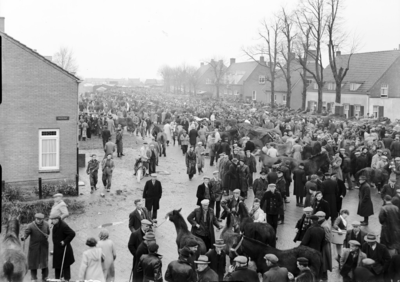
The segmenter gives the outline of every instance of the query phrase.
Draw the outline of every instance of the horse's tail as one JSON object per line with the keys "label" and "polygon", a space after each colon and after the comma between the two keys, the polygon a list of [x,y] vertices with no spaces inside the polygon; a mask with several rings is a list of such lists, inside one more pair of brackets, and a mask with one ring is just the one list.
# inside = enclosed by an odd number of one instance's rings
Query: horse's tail
{"label": "horse's tail", "polygon": [[13,273],[14,273],[14,266],[12,262],[9,261],[11,260],[7,260],[4,264],[3,266],[3,270],[4,274],[7,279],[7,281],[11,281]]}

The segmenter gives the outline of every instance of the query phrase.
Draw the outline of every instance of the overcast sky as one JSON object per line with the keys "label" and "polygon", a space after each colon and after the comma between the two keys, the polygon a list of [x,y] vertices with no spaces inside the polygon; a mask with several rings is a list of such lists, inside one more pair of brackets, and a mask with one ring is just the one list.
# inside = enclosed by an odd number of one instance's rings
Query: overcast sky
{"label": "overcast sky", "polygon": [[[167,64],[172,66],[184,63],[199,66],[201,62],[213,57],[222,57],[228,60],[233,57],[238,61],[249,60],[240,49],[253,45],[257,37],[257,32],[263,18],[270,19],[283,6],[290,9],[297,4],[297,0],[198,0],[156,0],[150,1],[116,0],[110,1],[94,0],[0,0],[0,16],[5,17],[5,29],[8,34],[43,55],[53,55],[61,45],[73,49],[79,64],[78,74],[84,77],[135,78],[156,78],[160,65]],[[347,33],[356,34],[361,40],[359,52],[391,50],[400,46],[400,0],[346,0],[343,14]]]}

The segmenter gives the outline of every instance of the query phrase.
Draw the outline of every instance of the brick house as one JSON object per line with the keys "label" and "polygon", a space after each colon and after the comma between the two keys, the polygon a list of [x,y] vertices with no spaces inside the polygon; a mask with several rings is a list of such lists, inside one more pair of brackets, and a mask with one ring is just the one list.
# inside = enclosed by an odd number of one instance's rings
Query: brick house
{"label": "brick house", "polygon": [[[341,95],[341,105],[335,106],[336,85],[329,64],[324,70],[323,105],[327,111],[334,112],[345,115],[347,117],[360,117],[373,114],[376,117],[388,117],[395,120],[398,116],[396,109],[400,104],[400,50],[393,50],[391,51],[382,51],[352,54],[348,73],[342,82]],[[308,87],[307,94],[307,104],[309,108],[314,109],[317,105],[317,87],[315,83]],[[341,66],[346,67],[348,61],[349,55],[342,55],[338,51],[336,57],[338,68]]]}
{"label": "brick house", "polygon": [[[0,148],[0,156],[3,178],[6,182],[35,181],[40,177],[44,180],[49,179],[59,179],[74,180],[77,173],[77,160],[78,134],[77,130],[78,114],[78,92],[79,78],[61,68],[25,45],[5,33],[3,28],[0,32],[2,52],[1,56],[3,77],[2,83],[3,99],[0,109],[1,129]],[[4,18],[0,18],[2,22],[0,26],[4,28]]]}
{"label": "brick house", "polygon": [[[208,63],[204,63],[202,62],[199,69],[198,69],[196,74],[197,78],[197,83],[196,92],[199,93],[211,93],[216,96],[217,90],[215,83],[215,72],[212,66]],[[226,66],[224,65],[222,60],[221,59],[218,63],[214,62],[214,63],[218,64],[222,64],[222,72],[226,72]],[[223,79],[221,79],[220,84],[220,97],[222,97],[223,93]]]}

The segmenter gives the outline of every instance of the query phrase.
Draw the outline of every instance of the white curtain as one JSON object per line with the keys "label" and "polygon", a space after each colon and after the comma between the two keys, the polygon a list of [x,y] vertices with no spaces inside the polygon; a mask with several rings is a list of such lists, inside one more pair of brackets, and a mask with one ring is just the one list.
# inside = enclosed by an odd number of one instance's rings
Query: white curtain
{"label": "white curtain", "polygon": [[55,139],[43,139],[42,142],[42,167],[54,167],[57,165],[56,162],[57,153],[56,149],[56,144],[57,140]]}

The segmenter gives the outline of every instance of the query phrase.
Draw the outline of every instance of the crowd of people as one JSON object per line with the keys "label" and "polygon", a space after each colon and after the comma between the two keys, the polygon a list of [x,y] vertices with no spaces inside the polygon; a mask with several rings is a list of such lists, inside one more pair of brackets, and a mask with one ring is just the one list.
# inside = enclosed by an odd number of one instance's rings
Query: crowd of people
{"label": "crowd of people", "polygon": [[[158,94],[112,92],[83,95],[79,103],[80,113],[79,137],[83,143],[89,138],[99,138],[105,153],[101,163],[94,154],[87,167],[92,193],[97,189],[98,169],[102,169],[102,181],[106,191],[111,191],[114,151],[120,159],[123,155],[123,132],[143,139],[150,138],[152,142],[144,142],[140,150],[140,158],[147,161],[151,179],[146,182],[142,198],[134,201],[136,208],[129,216],[129,228],[132,232],[127,246],[133,257],[131,281],[260,281],[257,271],[249,258],[241,255],[235,257],[231,265],[227,268],[224,240],[215,238],[214,227],[221,229],[223,220],[230,215],[237,216],[241,205],[249,197],[248,190],[254,191],[254,201],[247,209],[253,221],[271,225],[276,234],[279,224],[285,224],[285,205],[291,204],[288,198],[292,192],[296,197],[296,206],[303,209],[304,214],[297,221],[294,241],[322,253],[322,276],[318,278],[306,257],[297,257],[297,266],[299,273],[296,277],[280,264],[279,257],[268,253],[264,258],[269,270],[261,275],[264,281],[328,281],[328,272],[332,270],[332,259],[337,260],[344,281],[399,281],[400,221],[400,123],[383,120],[352,120],[331,116],[319,116],[283,108],[276,110],[254,102],[246,104],[223,100],[207,100]],[[196,189],[197,206],[187,218],[192,227],[191,232],[205,244],[207,252],[200,255],[198,240],[190,240],[179,251],[179,258],[169,263],[164,276],[154,228],[157,224],[157,213],[162,195],[162,186],[155,173],[160,157],[167,154],[168,145],[181,147],[189,180],[196,174],[202,175],[205,166],[216,167],[211,177],[203,174],[203,183]],[[99,243],[93,237],[87,240],[88,250],[84,252],[79,277],[113,282],[115,250],[106,230],[101,230]],[[68,266],[74,262],[70,241],[75,235],[65,222],[63,216],[53,212],[50,216],[53,228],[54,259],[59,258],[65,249],[67,259],[62,267],[56,262],[56,276],[70,279]],[[320,148],[319,154],[328,154],[328,170],[309,174],[304,154],[305,147]],[[359,201],[357,213],[363,220],[350,222],[346,220],[350,213],[346,206],[346,192],[359,188]],[[259,145],[259,141],[242,135],[242,125],[272,132],[272,141]],[[41,219],[45,216],[38,214],[34,223],[41,229],[40,235],[34,227],[26,236],[49,235],[49,225]],[[377,211],[382,226],[380,234],[366,233],[370,218]],[[36,269],[46,269],[47,264],[30,263],[33,281],[36,276]],[[382,197],[382,206],[373,206],[372,197]],[[283,153],[278,148],[283,143],[290,149]],[[271,165],[262,158],[274,160]],[[49,273],[43,270],[43,278]],[[58,228],[66,232],[57,233]],[[339,236],[345,240],[335,240]]]}

